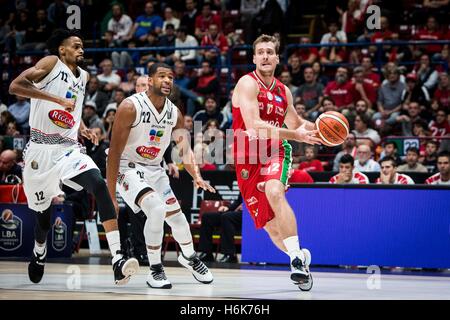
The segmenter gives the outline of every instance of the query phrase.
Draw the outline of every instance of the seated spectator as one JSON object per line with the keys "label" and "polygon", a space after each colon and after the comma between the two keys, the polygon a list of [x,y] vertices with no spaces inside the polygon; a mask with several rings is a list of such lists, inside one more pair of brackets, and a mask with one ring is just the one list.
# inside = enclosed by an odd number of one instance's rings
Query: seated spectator
{"label": "seated spectator", "polygon": [[414,184],[414,182],[408,175],[397,173],[397,166],[396,161],[393,157],[387,156],[380,160],[381,171],[380,172],[380,177],[376,181],[377,184]]}
{"label": "seated spectator", "polygon": [[84,103],[88,102],[89,101],[94,103],[97,107],[97,111],[99,116],[102,116],[109,101],[109,98],[107,94],[99,89],[100,85],[100,83],[97,77],[95,76],[91,76],[88,83]]}
{"label": "seated spectator", "polygon": [[[357,139],[357,145],[364,144],[371,146],[374,146],[380,143],[381,139],[377,131],[369,127],[370,123],[370,118],[364,115],[358,115],[355,117],[354,128],[356,128],[352,131]],[[360,139],[362,138],[369,138],[367,139]]]}
{"label": "seated spectator", "polygon": [[412,101],[417,102],[420,106],[427,107],[430,102],[430,95],[427,88],[424,86],[420,86],[418,82],[417,75],[414,73],[409,73],[406,77],[406,86],[402,94],[402,101],[404,104],[408,104]]}
{"label": "seated spectator", "polygon": [[323,44],[329,43],[331,37],[335,37],[342,43],[346,43],[347,41],[347,36],[345,32],[339,29],[338,23],[334,21],[333,21],[328,24],[328,30],[329,32],[324,34],[321,39],[320,43]]}
{"label": "seated spectator", "polygon": [[[331,64],[340,63],[346,60],[347,55],[344,47],[338,46],[333,46],[322,47],[319,52],[320,62],[323,64]],[[328,44],[338,44],[340,43],[337,37],[331,37]]]}
{"label": "seated spectator", "polygon": [[305,155],[306,161],[300,163],[299,168],[299,169],[304,170],[308,172],[311,171],[320,172],[324,171],[322,164],[320,160],[316,159],[315,148],[314,146],[306,146],[305,149]]}
{"label": "seated spectator", "polygon": [[[220,51],[221,62],[225,64],[226,56],[228,49],[229,45],[227,39],[223,33],[219,32],[219,28],[217,24],[211,23],[208,28],[205,34],[201,40],[201,46],[216,46]],[[215,64],[219,55],[215,49],[209,49],[207,50],[202,50],[202,54],[204,55],[204,59],[209,61]]]}
{"label": "seated spectator", "polygon": [[164,10],[164,20],[162,28],[162,31],[165,32],[168,25],[171,25],[175,28],[173,29],[178,29],[180,25],[180,19],[174,17],[172,8],[170,7],[166,7]]}
{"label": "seated spectator", "polygon": [[339,165],[338,169],[339,173],[330,178],[329,183],[336,184],[369,184],[369,178],[364,174],[355,170],[354,165],[355,161],[353,157],[349,154],[344,154],[339,161]]}
{"label": "seated spectator", "polygon": [[[164,47],[175,47],[176,36],[175,32],[175,28],[173,24],[168,24],[163,32],[164,33],[159,39],[159,46]],[[170,64],[173,64],[173,56],[175,51],[173,50],[161,50],[161,51],[157,53],[156,57],[158,61],[163,62]]]}
{"label": "seated spectator", "polygon": [[202,216],[200,232],[199,249],[201,252],[199,256],[200,260],[207,262],[215,261],[214,257],[212,253],[213,249],[213,244],[212,239],[215,228],[220,228],[220,249],[223,256],[218,262],[225,263],[237,263],[236,248],[234,242],[234,236],[241,233],[242,225],[242,197],[240,193],[238,199],[236,200],[228,206],[221,206],[218,208],[218,212],[205,212]]}
{"label": "seated spectator", "polygon": [[26,32],[25,38],[25,42],[18,50],[31,51],[35,50],[40,51],[46,49],[46,41],[50,38],[52,29],[52,25],[47,19],[47,15],[45,9],[40,9],[36,11],[36,18],[30,27]]}
{"label": "seated spectator", "polygon": [[117,110],[117,109],[120,104],[126,97],[124,90],[120,89],[115,90],[114,94],[114,98],[113,102],[109,103],[106,108],[104,114],[103,112],[102,117],[105,117],[108,111],[113,110],[111,109]]}
{"label": "seated spectator", "polygon": [[[333,171],[337,172],[339,170],[339,166],[340,160],[344,155],[348,154],[352,156],[352,157],[356,157],[357,150],[356,143],[355,135],[354,134],[350,132],[345,140],[342,145],[342,150],[336,154],[333,164]],[[353,161],[352,164],[353,166]]]}
{"label": "seated spectator", "polygon": [[427,54],[423,54],[420,58],[419,66],[415,68],[419,82],[419,86],[423,86],[429,91],[427,92],[433,93],[435,88],[438,83],[438,72],[432,67],[430,62],[430,58]]}
{"label": "seated spectator", "polygon": [[449,74],[444,72],[442,72],[439,76],[439,80],[437,89],[435,91],[433,96],[433,100],[438,102],[438,107],[441,106],[439,107],[445,108],[448,112],[450,109],[450,89]]}
{"label": "seated spectator", "polygon": [[[427,19],[426,25],[422,28],[418,30],[414,37],[414,40],[424,41],[437,40],[445,40],[445,37],[440,30],[436,18],[433,16],[429,16]],[[420,46],[414,49],[419,51],[420,53],[424,53],[432,55],[440,53],[442,49],[442,45],[429,44]]]}
{"label": "seated spectator", "polygon": [[211,153],[207,144],[202,142],[197,142],[194,146],[193,150],[196,161],[201,171],[217,170],[217,167],[213,162],[214,159]]}
{"label": "seated spectator", "polygon": [[421,157],[419,159],[420,162],[427,168],[428,172],[432,173],[436,172],[437,162],[438,143],[433,140],[429,140],[431,141],[427,141],[424,154],[421,153]]}
{"label": "seated spectator", "polygon": [[293,169],[289,174],[289,181],[288,179],[289,184],[296,183],[314,183],[314,181],[310,175],[309,174],[309,173],[304,170],[298,169]]}
{"label": "seated spectator", "polygon": [[198,47],[199,45],[197,40],[194,36],[187,34],[186,26],[181,26],[177,31],[177,37],[175,41],[175,46],[177,49],[174,54],[173,57],[174,62],[180,60],[190,65],[197,65],[197,51],[193,49],[181,49],[184,47]]}
{"label": "seated spectator", "polygon": [[200,39],[205,35],[210,25],[214,23],[218,26],[218,30],[221,31],[222,27],[222,21],[220,16],[212,13],[211,6],[212,5],[208,3],[204,3],[201,12],[201,14],[196,17],[195,26],[195,36]]}
{"label": "seated spectator", "polygon": [[361,67],[363,68],[364,72],[364,81],[369,84],[373,85],[376,89],[377,88],[379,87],[381,83],[380,76],[376,73],[373,70],[372,58],[370,56],[366,56],[362,58]]}
{"label": "seated spectator", "polygon": [[324,91],[324,95],[332,98],[336,106],[339,110],[348,109],[352,108],[353,104],[352,95],[352,84],[348,77],[348,69],[344,67],[338,67],[335,77],[335,81],[329,82]]}
{"label": "seated spectator", "polygon": [[351,117],[352,115],[349,116],[348,119],[351,126],[352,128],[354,124],[354,120],[356,117],[356,115],[359,115],[367,117],[369,119],[370,119],[374,116],[372,115],[376,112],[372,109],[369,109],[368,105],[367,105],[366,101],[362,100],[357,100],[355,104],[355,114],[354,118]]}
{"label": "seated spectator", "polygon": [[405,114],[400,115],[396,118],[397,122],[401,123],[402,129],[402,135],[405,136],[412,136],[413,134],[413,124],[419,121],[423,121],[423,120],[420,116],[421,111],[418,103],[413,101],[414,102],[410,102],[407,106],[407,113]]}
{"label": "seated spectator", "polygon": [[136,81],[139,76],[135,69],[133,68],[132,68],[128,70],[126,78],[126,81],[121,82],[118,89],[123,91],[127,97],[135,92],[135,85]]}
{"label": "seated spectator", "polygon": [[282,71],[279,77],[279,80],[285,85],[286,85],[291,92],[294,98],[297,93],[298,87],[292,84],[292,79],[290,74],[289,71],[285,70],[283,71]]}
{"label": "seated spectator", "polygon": [[302,102],[306,108],[306,117],[312,120],[316,119],[318,115],[318,110],[320,107],[320,103],[319,103],[323,93],[324,87],[322,84],[317,82],[314,76],[314,72],[312,67],[306,67],[303,72],[305,82],[298,89],[296,93],[292,92],[294,97],[300,97]]}
{"label": "seated spectator", "polygon": [[391,39],[392,35],[392,31],[390,30],[389,21],[387,17],[385,16],[381,16],[380,21],[380,30],[377,30],[371,37],[371,42],[376,43],[378,43]]}
{"label": "seated spectator", "polygon": [[[304,48],[300,48],[296,50],[294,54],[300,57],[301,63],[303,65],[311,65],[318,59],[319,55],[318,49],[314,47],[308,47]],[[307,36],[302,36],[300,40],[300,44],[311,44],[311,38]]]}
{"label": "seated spectator", "polygon": [[205,104],[205,109],[199,111],[193,116],[193,120],[196,121],[200,121],[202,124],[202,126],[205,126],[208,121],[212,119],[216,120],[219,124],[222,124],[223,120],[223,115],[217,105],[217,101],[213,98],[211,97],[206,99]]}
{"label": "seated spectator", "polygon": [[105,115],[102,120],[105,131],[104,135],[105,137],[105,141],[109,142],[110,141],[112,129],[115,118],[116,113],[117,111],[115,107],[111,107],[111,108],[105,110]]}
{"label": "seated spectator", "polygon": [[352,85],[352,89],[353,101],[364,100],[369,108],[367,109],[372,109],[375,104],[376,104],[377,96],[376,86],[365,81],[364,74],[364,69],[361,67],[356,67],[353,72]]}
{"label": "seated spectator", "polygon": [[435,119],[430,122],[429,125],[429,130],[431,131],[431,135],[437,137],[442,137],[447,135],[450,134],[450,124],[448,118],[448,113],[446,109],[439,109],[436,113]]}
{"label": "seated spectator", "polygon": [[[188,85],[188,89],[190,89],[198,96],[204,96],[202,97],[212,96],[216,95],[219,89],[220,84],[214,69],[211,67],[211,63],[208,61],[203,61],[201,69],[199,71],[199,75],[192,78]],[[199,101],[189,98],[187,102],[187,114],[193,115],[196,108],[195,101]]]}
{"label": "seated spectator", "polygon": [[398,148],[396,143],[392,141],[388,141],[384,143],[382,153],[381,151],[380,158],[382,159],[386,157],[390,157],[394,159],[398,167],[402,162],[399,156],[398,155]]}
{"label": "seated spectator", "polygon": [[424,172],[424,173],[428,172],[427,168],[422,165],[422,164],[418,162],[419,156],[419,150],[415,147],[411,147],[407,149],[406,159],[405,157],[406,162],[405,164],[398,166],[397,171],[400,172]]}
{"label": "seated spectator", "polygon": [[385,123],[391,126],[395,124],[397,116],[400,114],[402,98],[402,94],[405,88],[405,84],[400,81],[400,72],[398,68],[396,68],[387,72],[388,79],[388,83],[384,84],[379,88],[378,95],[378,112],[374,114],[373,119],[375,122],[377,127],[383,127],[384,122]]}
{"label": "seated spectator", "polygon": [[303,76],[301,65],[300,57],[294,54],[290,58],[288,68],[291,78],[291,84],[297,87],[301,85],[304,81]]}
{"label": "seated spectator", "polygon": [[120,47],[124,46],[125,42],[131,39],[127,36],[129,35],[133,25],[132,19],[127,15],[123,13],[123,9],[121,4],[112,4],[112,16],[108,23],[107,30],[113,32],[113,38],[116,43]]}
{"label": "seated spectator", "polygon": [[447,151],[443,151],[438,154],[437,159],[437,164],[438,170],[439,172],[435,174],[427,179],[426,178],[425,184],[442,185],[450,185],[450,153]]}
{"label": "seated spectator", "polygon": [[148,76],[139,76],[136,80],[135,89],[136,93],[138,93],[146,91],[148,88]]}
{"label": "seated spectator", "polygon": [[357,153],[357,158],[355,161],[354,166],[357,171],[362,172],[379,172],[381,168],[379,164],[371,158],[372,154],[371,150],[369,146],[363,144],[363,145],[358,146]]}
{"label": "seated spectator", "polygon": [[186,10],[183,14],[181,18],[180,25],[186,26],[187,33],[190,34],[195,34],[195,25],[196,19],[199,14],[199,13],[196,7],[197,3],[193,0],[186,0],[185,2],[185,6]]}
{"label": "seated spectator", "polygon": [[319,110],[319,114],[329,111],[338,111],[338,109],[335,104],[333,99],[331,97],[327,97],[327,96],[322,99],[321,100]]}
{"label": "seated spectator", "polygon": [[325,87],[327,84],[329,80],[327,76],[324,73],[324,68],[320,62],[318,61],[317,61],[312,64],[312,68],[314,73],[314,77],[316,82],[321,84]]}
{"label": "seated spectator", "polygon": [[12,183],[14,184],[22,182],[22,171],[21,167],[17,163],[17,153],[12,150],[3,150],[0,155],[0,183]]}
{"label": "seated spectator", "polygon": [[110,59],[106,59],[101,62],[100,66],[102,69],[102,73],[98,75],[97,76],[98,80],[100,81],[102,90],[109,94],[119,86],[121,82],[121,77],[114,72],[113,71],[113,64],[111,60]]}
{"label": "seated spectator", "polygon": [[23,97],[16,95],[16,102],[8,107],[8,110],[14,118],[17,124],[20,128],[22,130],[20,130],[22,134],[28,134],[29,130],[29,122],[30,108],[30,104],[25,97]]}
{"label": "seated spectator", "polygon": [[97,114],[97,109],[95,103],[89,101],[84,104],[82,119],[87,128],[91,128],[98,127],[102,128],[104,131],[103,123],[99,116]]}

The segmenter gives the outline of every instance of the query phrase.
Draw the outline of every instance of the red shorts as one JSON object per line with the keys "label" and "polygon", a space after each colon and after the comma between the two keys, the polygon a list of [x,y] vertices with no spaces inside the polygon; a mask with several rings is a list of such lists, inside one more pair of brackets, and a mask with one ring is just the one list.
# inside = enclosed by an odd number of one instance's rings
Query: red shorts
{"label": "red shorts", "polygon": [[267,222],[274,218],[274,213],[270,205],[263,189],[258,188],[258,184],[262,185],[266,182],[273,179],[281,181],[284,185],[288,185],[289,172],[292,163],[291,148],[288,143],[280,152],[280,156],[270,159],[264,164],[235,164],[236,172],[239,188],[245,203],[257,229],[263,228]]}

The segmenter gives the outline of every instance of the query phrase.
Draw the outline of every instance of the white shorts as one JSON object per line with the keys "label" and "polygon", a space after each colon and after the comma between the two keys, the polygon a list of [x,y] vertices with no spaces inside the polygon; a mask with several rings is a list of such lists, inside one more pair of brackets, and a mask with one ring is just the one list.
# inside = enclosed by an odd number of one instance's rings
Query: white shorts
{"label": "white shorts", "polygon": [[23,171],[24,189],[29,208],[36,211],[44,211],[51,205],[52,199],[62,193],[60,186],[60,182],[78,191],[82,190],[82,186],[70,180],[72,178],[86,171],[98,168],[91,158],[82,152],[80,146],[76,145],[62,148],[60,145],[42,145],[30,144],[27,148],[24,157],[25,166]]}
{"label": "white shorts", "polygon": [[142,190],[150,188],[157,192],[166,206],[166,210],[167,212],[179,210],[180,206],[171,188],[169,179],[164,169],[160,166],[146,166],[126,160],[122,160],[120,164],[119,174],[116,187],[119,193],[128,206],[136,213],[141,210],[136,203],[136,198]]}

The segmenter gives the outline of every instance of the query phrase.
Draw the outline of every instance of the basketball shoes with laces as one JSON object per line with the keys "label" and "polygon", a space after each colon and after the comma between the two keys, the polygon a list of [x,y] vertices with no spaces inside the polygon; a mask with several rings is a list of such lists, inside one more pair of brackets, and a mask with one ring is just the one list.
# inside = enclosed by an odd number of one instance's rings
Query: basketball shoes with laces
{"label": "basketball shoes with laces", "polygon": [[147,281],[146,282],[148,286],[152,288],[163,289],[168,289],[172,288],[172,285],[167,278],[165,274],[164,269],[162,264],[158,264],[150,266],[150,272],[147,277]]}
{"label": "basketball shoes with laces", "polygon": [[[115,282],[116,285],[122,285],[127,284],[131,276],[137,273],[139,269],[139,263],[136,258],[127,258],[126,256],[122,256],[120,259],[113,264],[113,267]],[[117,254],[123,254],[122,251],[117,251]]]}
{"label": "basketball shoes with laces", "polygon": [[30,281],[34,283],[39,283],[43,277],[45,264],[46,260],[47,248],[45,248],[45,250],[43,254],[38,254],[34,249],[32,255],[31,260],[28,266],[28,273]]}
{"label": "basketball shoes with laces", "polygon": [[183,254],[179,254],[178,259],[179,263],[190,271],[196,280],[202,283],[207,284],[211,283],[213,280],[213,275],[202,261],[198,258],[199,257],[195,254],[187,259]]}

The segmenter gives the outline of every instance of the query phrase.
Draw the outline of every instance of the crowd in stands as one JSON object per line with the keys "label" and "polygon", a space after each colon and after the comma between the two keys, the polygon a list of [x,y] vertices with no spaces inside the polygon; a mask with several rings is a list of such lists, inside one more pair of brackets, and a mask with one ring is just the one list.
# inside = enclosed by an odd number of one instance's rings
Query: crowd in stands
{"label": "crowd in stands", "polygon": [[[236,45],[249,44],[262,32],[276,34],[284,48],[293,43],[318,46],[281,49],[280,61],[288,61],[278,68],[276,75],[292,92],[298,114],[312,122],[325,111],[339,111],[349,119],[351,133],[342,146],[331,148],[323,146],[316,148],[292,142],[294,169],[309,171],[340,171],[342,165],[347,168],[346,176],[334,177],[333,181],[365,181],[364,176],[348,173],[349,155],[354,159],[352,167],[356,172],[381,172],[380,182],[387,181],[383,176],[393,176],[387,171],[438,173],[439,152],[450,151],[450,88],[448,66],[450,59],[448,43],[419,45],[415,44],[396,46],[391,41],[404,40],[450,40],[449,5],[444,1],[437,3],[431,0],[417,1],[394,5],[387,1],[357,0],[324,2],[326,14],[317,14],[314,33],[289,38],[291,27],[282,22],[292,16],[297,3],[276,0],[206,1],[115,1],[99,4],[81,1],[42,0],[38,1],[9,1],[0,15],[0,47],[4,61],[14,67],[10,74],[3,72],[3,79],[10,79],[23,69],[35,63],[40,55],[22,54],[27,51],[45,52],[45,41],[56,27],[64,27],[67,16],[65,10],[71,3],[82,6],[83,17],[81,31],[85,39],[85,47],[109,48],[110,51],[85,54],[87,68],[91,74],[83,110],[83,120],[89,128],[95,128],[101,142],[98,147],[85,142],[88,151],[104,173],[105,159],[102,150],[107,149],[115,113],[121,102],[145,84],[148,67],[159,60],[174,67],[175,85],[170,98],[185,114],[186,127],[191,133],[196,122],[200,124],[202,133],[192,138],[193,148],[203,170],[221,170],[234,168],[223,160],[229,159],[231,145],[223,143],[222,157],[207,156],[218,152],[212,148],[212,142],[225,138],[232,122],[231,103],[232,85],[226,90],[227,78],[222,76],[224,65],[233,82],[252,68],[250,51],[233,51],[231,65],[226,66],[228,53]],[[25,98],[8,96],[6,80],[0,98],[0,152],[16,149],[14,163],[21,164],[23,143],[18,147],[15,138],[28,136],[30,104]],[[379,5],[382,10],[379,30],[368,30],[364,21],[370,4]],[[341,47],[339,43],[359,42],[361,46]],[[247,69],[235,67],[234,63],[247,65]],[[134,48],[148,48],[143,51],[124,50]],[[99,36],[93,39],[93,27]],[[398,20],[398,14],[409,13]],[[93,26],[94,19],[100,21]]]}

